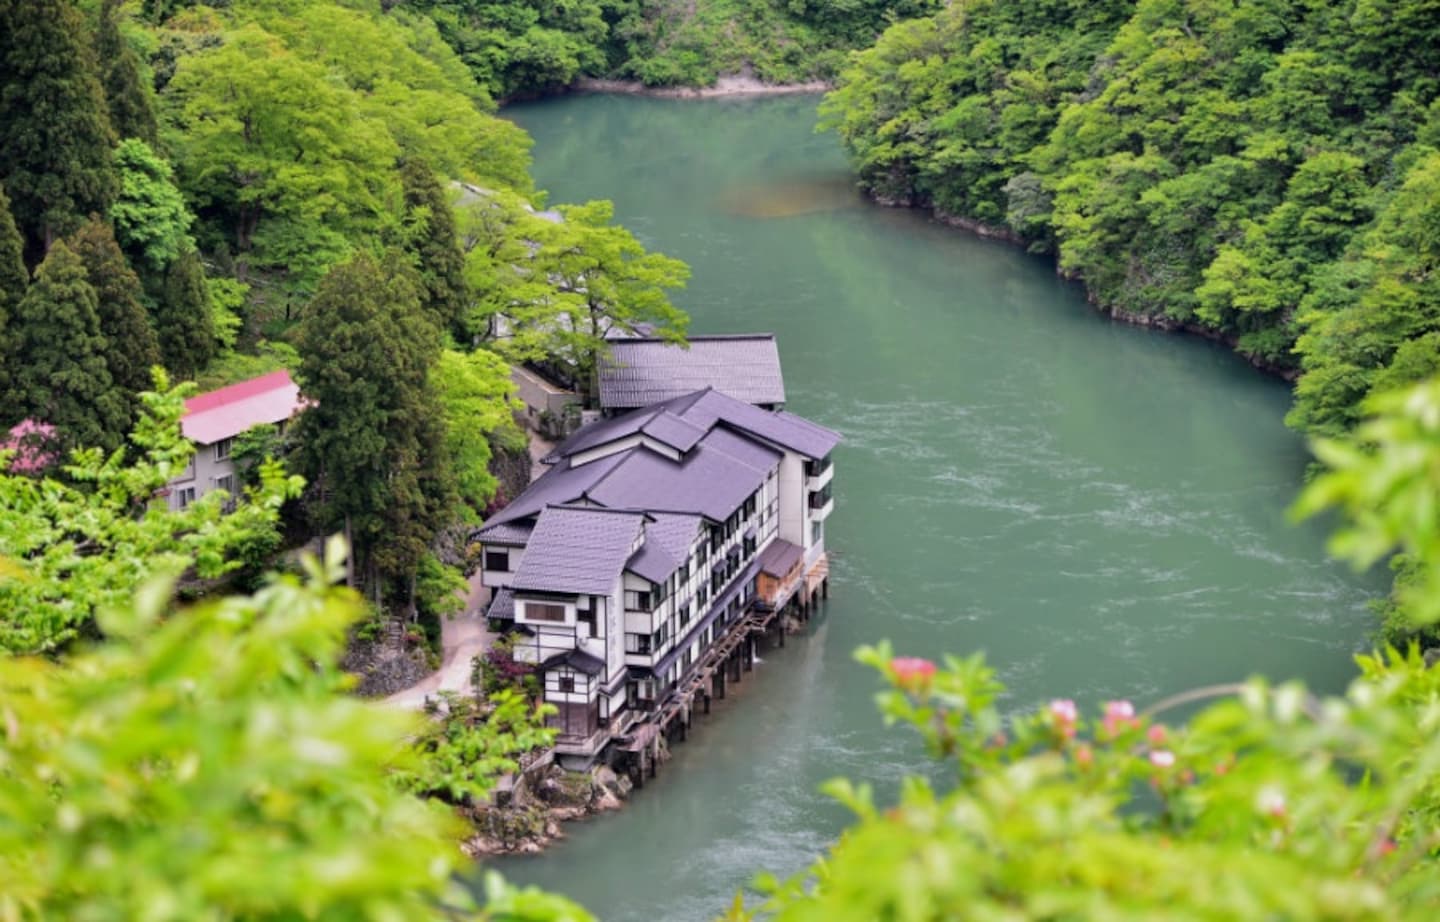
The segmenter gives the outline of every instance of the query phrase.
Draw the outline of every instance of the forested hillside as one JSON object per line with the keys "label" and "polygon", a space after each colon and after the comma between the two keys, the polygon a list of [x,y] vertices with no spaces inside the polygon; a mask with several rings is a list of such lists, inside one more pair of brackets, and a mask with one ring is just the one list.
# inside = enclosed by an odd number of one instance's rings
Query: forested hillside
{"label": "forested hillside", "polygon": [[939,214],[980,222],[1055,256],[1062,272],[1083,280],[1095,302],[1119,315],[1210,332],[1259,363],[1298,379],[1290,423],[1306,432],[1333,435],[1353,428],[1368,395],[1421,379],[1440,368],[1440,102],[1440,5],[1420,0],[1242,0],[1233,4],[1198,0],[964,0],[930,17],[895,25],[872,49],[854,56],[823,110],[828,124],[838,129],[867,189],[881,200],[931,207]]}
{"label": "forested hillside", "polygon": [[[687,276],[683,264],[644,251],[628,232],[611,224],[608,202],[558,207],[560,223],[538,218],[525,132],[494,114],[494,100],[423,13],[381,0],[230,0],[209,6],[176,0],[0,0],[0,432],[27,420],[30,438],[44,432],[53,474],[75,447],[137,453],[127,442],[158,364],[174,379],[212,388],[283,367],[293,371],[310,408],[289,431],[248,433],[235,448],[252,461],[276,454],[309,482],[302,501],[287,506],[284,528],[292,538],[344,531],[354,546],[353,581],[372,602],[375,617],[419,618],[433,638],[467,558],[464,537],[497,493],[489,465],[495,450],[520,451],[525,443],[512,418],[508,361],[558,358],[585,380],[601,348],[601,328],[646,323],[679,338],[687,321],[666,298]],[[30,637],[25,647],[46,650],[93,626],[80,611],[60,635]],[[509,338],[493,339],[491,317],[503,308],[511,317]]]}
{"label": "forested hillside", "polygon": [[831,78],[837,71],[847,50],[868,47],[889,22],[940,9],[941,0],[572,0],[398,0],[399,5],[428,13],[483,86],[499,99],[565,88],[580,76],[638,80],[649,86],[709,86],[720,75],[749,72],[768,84]]}

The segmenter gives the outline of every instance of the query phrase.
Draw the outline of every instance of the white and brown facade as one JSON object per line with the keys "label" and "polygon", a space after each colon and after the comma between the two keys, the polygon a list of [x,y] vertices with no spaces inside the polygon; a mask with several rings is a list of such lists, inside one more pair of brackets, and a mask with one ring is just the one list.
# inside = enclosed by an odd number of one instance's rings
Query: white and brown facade
{"label": "white and brown facade", "polygon": [[763,409],[709,388],[584,427],[546,459],[551,469],[476,534],[483,547],[482,581],[496,591],[488,617],[523,633],[514,655],[539,667],[546,701],[557,706],[558,753],[578,760],[593,759],[637,721],[664,704],[714,646],[758,606],[766,611],[811,591],[828,570],[823,525],[833,509],[830,455],[839,434],[791,414]]}

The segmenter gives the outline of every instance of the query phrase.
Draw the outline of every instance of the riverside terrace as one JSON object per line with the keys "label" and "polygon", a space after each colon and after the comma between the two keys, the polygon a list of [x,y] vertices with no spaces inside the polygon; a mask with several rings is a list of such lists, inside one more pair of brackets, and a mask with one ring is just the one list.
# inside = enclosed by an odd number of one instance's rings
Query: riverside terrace
{"label": "riverside terrace", "polygon": [[824,522],[833,510],[831,453],[841,436],[791,413],[762,409],[709,387],[587,426],[544,459],[551,468],[475,534],[483,549],[482,582],[495,593],[487,615],[494,624],[522,633],[514,656],[539,668],[545,701],[556,706],[557,755],[574,768],[629,751],[652,766],[659,734],[686,731],[693,702],[723,695],[727,675],[753,663],[755,635],[781,623],[777,613],[790,604],[807,616],[815,598],[829,594]]}

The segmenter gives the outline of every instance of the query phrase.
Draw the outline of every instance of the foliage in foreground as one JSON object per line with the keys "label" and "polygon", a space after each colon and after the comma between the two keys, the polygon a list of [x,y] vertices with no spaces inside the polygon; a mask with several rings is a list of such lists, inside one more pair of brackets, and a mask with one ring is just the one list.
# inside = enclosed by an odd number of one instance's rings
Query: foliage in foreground
{"label": "foliage in foreground", "polygon": [[[904,781],[897,806],[881,810],[868,786],[834,780],[828,791],[855,812],[858,821],[822,861],[789,881],[761,878],[762,911],[779,920],[925,920],[955,918],[1154,918],[1431,919],[1440,908],[1440,669],[1429,668],[1416,647],[1358,659],[1360,674],[1344,696],[1320,700],[1295,683],[1273,686],[1263,679],[1183,693],[1138,713],[1129,701],[1111,701],[1089,719],[1068,699],[1010,720],[996,706],[1003,689],[981,657],[946,659],[943,669],[926,660],[893,656],[884,644],[856,654],[889,682],[877,700],[887,722],[911,725],[953,772],[942,786],[916,776]],[[1308,487],[1295,509],[1301,517],[1339,506],[1350,518],[1331,545],[1336,554],[1365,566],[1400,548],[1412,563],[1401,600],[1414,628],[1440,621],[1440,379],[1373,403],[1376,417],[1362,426],[1353,442],[1319,441],[1315,451],[1333,469]],[[1159,722],[1171,708],[1222,697],[1177,728]],[[754,918],[739,902],[730,918]]]}
{"label": "foliage in foreground", "polygon": [[[1359,659],[1362,674],[1343,697],[1317,700],[1296,683],[1272,687],[1261,679],[1171,699],[1139,715],[1128,701],[1110,701],[1092,718],[1066,699],[1010,721],[996,707],[1002,687],[980,657],[947,659],[942,669],[925,660],[894,658],[883,644],[856,654],[889,681],[877,700],[888,721],[911,725],[952,772],[942,787],[913,775],[904,782],[897,806],[881,810],[868,786],[831,781],[828,791],[855,812],[857,822],[821,862],[790,880],[761,879],[767,898],[760,909],[780,922],[954,919],[1153,918],[1431,919],[1440,907],[1440,877],[1433,872],[1440,787],[1440,671],[1425,668],[1418,654]],[[1232,695],[1174,729],[1158,720],[1170,706],[1219,694]],[[731,918],[756,918],[737,907]]]}
{"label": "foliage in foreground", "polygon": [[180,511],[171,510],[162,492],[168,482],[186,468],[196,449],[179,432],[184,397],[194,386],[168,387],[163,375],[156,379],[161,393],[142,393],[143,411],[130,440],[141,457],[130,463],[121,449],[106,455],[96,448],[76,452],[63,480],[4,473],[6,462],[0,457],[0,558],[9,558],[11,571],[0,577],[0,654],[54,652],[95,627],[96,613],[126,603],[138,586],[157,578],[176,579],[190,569],[201,579],[215,580],[247,564],[264,560],[278,546],[278,513],[283,501],[298,494],[302,482],[271,461],[259,464],[259,486],[249,491],[230,514],[222,512],[229,495],[215,490]]}
{"label": "foliage in foreground", "polygon": [[435,919],[577,920],[589,917],[563,899],[511,888],[494,878],[486,879],[487,908],[481,911],[455,877],[462,864],[456,822],[446,809],[403,793],[387,776],[393,770],[415,771],[420,759],[405,741],[421,727],[419,716],[342,694],[351,681],[335,665],[359,606],[353,592],[331,586],[343,572],[339,545],[331,544],[325,564],[307,562],[307,581],[285,576],[251,597],[233,597],[177,612],[169,609],[172,586],[163,578],[144,583],[133,605],[108,608],[102,620],[108,642],[63,664],[32,658],[0,659],[0,918],[13,919],[143,918],[153,922],[236,919]]}

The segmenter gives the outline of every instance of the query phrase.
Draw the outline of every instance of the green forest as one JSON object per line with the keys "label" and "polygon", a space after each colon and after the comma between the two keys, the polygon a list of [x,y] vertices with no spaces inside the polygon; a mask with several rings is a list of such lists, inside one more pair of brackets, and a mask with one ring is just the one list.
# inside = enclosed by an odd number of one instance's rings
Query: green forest
{"label": "green forest", "polygon": [[[1307,434],[1333,436],[1353,430],[1370,396],[1426,378],[1440,369],[1440,295],[1434,271],[1440,259],[1440,77],[1432,50],[1440,46],[1440,12],[1433,3],[1383,0],[1348,2],[1018,2],[974,0],[890,28],[873,48],[853,56],[823,107],[825,123],[839,132],[867,191],[882,201],[924,207],[1055,256],[1059,271],[1083,282],[1093,303],[1120,318],[1221,338],[1254,362],[1296,381],[1289,423]],[[1392,611],[1391,636],[1405,636],[1404,614]]]}
{"label": "green forest", "polygon": [[[588,387],[610,328],[650,328],[681,342],[688,318],[669,301],[689,272],[614,223],[610,202],[550,203],[529,176],[529,137],[496,114],[497,102],[564,88],[586,76],[697,86],[738,71],[768,82],[835,79],[822,109],[875,199],[928,209],[1047,253],[1114,315],[1213,336],[1296,383],[1290,424],[1312,436],[1320,463],[1294,514],[1336,516],[1335,553],[1362,566],[1390,559],[1399,573],[1384,637],[1403,647],[1362,659],[1350,690],[1331,699],[1259,679],[1137,709],[1121,700],[1085,715],[1068,699],[1018,710],[983,659],[899,657],[884,643],[856,655],[875,672],[881,716],[915,733],[941,766],[905,780],[893,805],[862,784],[834,781],[826,791],[853,813],[852,828],[811,867],[785,880],[761,873],[722,917],[806,920],[1119,917],[1433,919],[1440,899],[1440,673],[1408,641],[1440,620],[1440,57],[1440,5],[1432,1],[1081,0],[499,0],[0,0],[0,428],[45,435],[37,471],[0,449],[0,919],[370,919],[589,920],[571,901],[481,875],[459,850],[463,815],[550,737],[544,710],[512,688],[449,703],[443,718],[388,709],[355,695],[344,652],[394,624],[431,650],[472,561],[465,537],[504,496],[495,460],[525,453],[508,372],[513,362],[557,363]],[[155,499],[195,452],[179,429],[185,397],[285,367],[309,403],[296,425],[239,439],[246,483],[174,511]]]}

